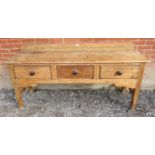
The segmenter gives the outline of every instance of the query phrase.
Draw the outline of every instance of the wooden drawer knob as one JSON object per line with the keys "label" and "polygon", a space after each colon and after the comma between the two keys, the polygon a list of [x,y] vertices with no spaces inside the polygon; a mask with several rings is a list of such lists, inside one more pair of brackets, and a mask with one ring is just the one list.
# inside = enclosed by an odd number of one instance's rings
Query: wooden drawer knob
{"label": "wooden drawer knob", "polygon": [[116,71],[116,75],[120,76],[124,73],[122,71]]}
{"label": "wooden drawer knob", "polygon": [[72,72],[72,75],[77,75],[78,74],[78,70],[76,69],[75,68]]}
{"label": "wooden drawer knob", "polygon": [[35,71],[30,71],[29,74],[30,76],[34,76],[35,75]]}

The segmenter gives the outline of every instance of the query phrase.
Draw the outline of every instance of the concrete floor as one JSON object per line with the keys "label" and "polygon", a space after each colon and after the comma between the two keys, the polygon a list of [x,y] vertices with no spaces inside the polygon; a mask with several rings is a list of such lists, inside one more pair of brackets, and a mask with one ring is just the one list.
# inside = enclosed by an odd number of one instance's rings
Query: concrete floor
{"label": "concrete floor", "polygon": [[114,116],[118,117],[121,116],[123,117],[128,116],[155,116],[155,90],[149,91],[143,91],[140,93],[139,104],[136,112],[132,112],[128,110],[130,104],[131,98],[131,93],[127,92],[123,92],[123,93],[118,90],[111,89],[105,89],[94,90],[38,90],[32,94],[24,93],[23,98],[25,102],[25,108],[21,111],[18,110],[15,98],[14,91],[10,90],[0,89],[0,116],[39,116],[70,117],[76,116],[87,117],[102,117],[109,116],[107,117]]}

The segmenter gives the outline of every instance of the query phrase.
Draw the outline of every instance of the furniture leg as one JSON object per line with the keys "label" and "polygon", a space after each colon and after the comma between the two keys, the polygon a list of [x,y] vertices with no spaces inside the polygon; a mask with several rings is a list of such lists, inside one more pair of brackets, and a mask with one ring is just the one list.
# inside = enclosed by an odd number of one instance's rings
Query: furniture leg
{"label": "furniture leg", "polygon": [[136,88],[133,92],[132,100],[131,105],[130,107],[131,111],[135,111],[137,107],[138,103],[138,98],[140,89],[138,88]]}
{"label": "furniture leg", "polygon": [[144,71],[144,65],[143,63],[140,67],[140,70],[136,85],[136,88],[134,89],[131,103],[130,107],[131,111],[135,111],[137,107],[138,101],[137,102],[138,98],[140,89],[143,77]]}
{"label": "furniture leg", "polygon": [[145,64],[150,61],[138,52],[133,43],[110,43],[106,44],[81,44],[77,46],[73,45],[32,45],[24,46],[21,50],[22,54],[16,55],[9,59],[6,63],[8,65],[9,71],[13,86],[15,90],[17,102],[20,109],[23,107],[23,103],[22,96],[23,89],[28,88],[27,90],[33,91],[37,85],[42,84],[105,84],[117,87],[120,89],[122,87],[122,91],[129,88],[133,89],[133,96],[131,104],[131,110],[134,111],[137,106],[137,102],[143,74]]}
{"label": "furniture leg", "polygon": [[19,109],[22,109],[24,104],[23,103],[22,95],[23,91],[23,88],[19,88],[17,87],[15,88],[16,100],[18,104]]}

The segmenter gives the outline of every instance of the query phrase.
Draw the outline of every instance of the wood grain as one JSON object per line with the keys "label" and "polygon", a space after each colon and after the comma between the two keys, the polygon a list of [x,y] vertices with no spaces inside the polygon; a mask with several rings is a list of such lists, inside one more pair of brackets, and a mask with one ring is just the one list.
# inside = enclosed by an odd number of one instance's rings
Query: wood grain
{"label": "wood grain", "polygon": [[[136,79],[138,76],[139,70],[139,66],[135,66],[131,65],[132,66],[122,65],[116,65],[113,64],[109,65],[102,65],[101,67],[100,78],[106,78],[104,79],[109,78],[113,79],[117,78],[120,79],[124,78],[122,79],[127,78]],[[117,74],[120,73],[122,74]]]}
{"label": "wood grain", "polygon": [[[51,71],[49,66],[39,66],[41,67],[35,66],[19,66],[14,68],[15,72],[16,78],[46,78],[44,79],[48,78],[51,78]],[[34,75],[31,75],[31,72],[34,72]]]}
{"label": "wood grain", "polygon": [[109,52],[106,52],[96,53],[94,50],[93,52],[79,53],[80,52],[74,53],[64,53],[40,54],[20,54],[11,58],[10,59],[7,63],[25,64],[29,64],[31,63],[35,64],[37,63],[41,64],[52,63],[83,63],[87,64],[92,63],[118,63],[139,62],[148,62],[148,61],[144,56],[137,52],[133,53],[133,54],[122,52],[115,52],[115,55],[113,51]]}
{"label": "wood grain", "polygon": [[54,78],[54,80],[46,79],[17,79],[15,80],[17,84],[17,85],[21,86],[26,87],[30,85],[37,84],[106,84],[113,85],[119,87],[125,87],[135,89],[136,85],[136,81],[138,80],[134,79],[59,79],[55,80]]}
{"label": "wood grain", "polygon": [[126,44],[120,43],[115,44],[111,43],[106,45],[102,44],[96,45],[98,44],[90,45],[82,45],[78,46],[56,45],[37,45],[25,46],[25,49],[24,47],[22,52],[26,54],[19,54],[15,56],[10,58],[7,62],[8,63],[14,63],[18,64],[29,63],[37,64],[38,63],[42,64],[51,63],[103,63],[114,63],[141,62],[148,62],[148,59],[146,58],[136,50],[134,48],[133,44],[131,45],[130,43]]}
{"label": "wood grain", "polygon": [[13,87],[14,87],[16,98],[18,105],[19,109],[23,109],[22,108],[24,104],[23,103],[22,95],[23,91],[23,85],[19,85],[17,84],[15,79],[16,79],[14,70],[14,66],[12,65],[8,65],[9,72],[11,79]]}
{"label": "wood grain", "polygon": [[140,67],[139,73],[136,85],[135,89],[134,89],[131,103],[130,107],[132,111],[135,111],[137,107],[138,102],[137,102],[139,94],[140,88],[141,86],[144,73],[145,63],[142,63]]}
{"label": "wood grain", "polygon": [[43,84],[104,84],[113,85],[117,87],[134,89],[132,101],[130,106],[133,111],[136,109],[137,105],[138,96],[142,80],[144,69],[145,63],[150,61],[135,49],[133,43],[107,43],[105,44],[91,44],[57,45],[43,45],[43,44],[23,46],[21,50],[22,54],[17,55],[8,59],[7,63],[10,75],[15,92],[19,108],[23,107],[22,93],[24,88],[34,88],[38,85]]}
{"label": "wood grain", "polygon": [[[94,73],[94,66],[90,65],[58,65],[57,68],[57,73],[58,79],[93,79]],[[75,72],[76,74],[73,73]]]}
{"label": "wood grain", "polygon": [[87,50],[85,51],[89,50],[89,51],[93,49],[94,50],[96,51],[101,50],[115,49],[115,50],[119,49],[117,50],[130,50],[132,53],[134,49],[135,50],[134,44],[129,42],[126,43],[109,43],[99,44],[101,43],[95,44],[91,43],[87,44],[71,44],[73,45],[69,44],[65,45],[59,44],[60,45],[54,44],[31,44],[22,46],[21,51],[23,53],[32,53],[30,52],[34,53],[43,52],[43,53],[53,51],[51,52],[55,51],[60,52],[69,51],[67,52],[79,50],[80,51]]}

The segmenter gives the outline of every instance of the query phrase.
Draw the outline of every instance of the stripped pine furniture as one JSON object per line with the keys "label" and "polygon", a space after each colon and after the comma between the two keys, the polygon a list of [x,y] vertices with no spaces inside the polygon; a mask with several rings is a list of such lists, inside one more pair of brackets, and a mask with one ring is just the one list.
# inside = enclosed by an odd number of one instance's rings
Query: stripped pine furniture
{"label": "stripped pine furniture", "polygon": [[23,106],[22,93],[25,88],[34,88],[40,84],[107,84],[130,89],[133,90],[133,95],[132,100],[130,106],[131,110],[136,110],[139,93],[143,77],[145,64],[150,61],[137,51],[132,43],[106,43],[104,44],[87,44],[65,45],[56,45],[46,44],[48,45],[41,44],[35,45],[37,44],[23,46],[19,54],[14,56],[9,59],[6,63],[8,67],[14,90],[15,90],[16,98],[20,110]]}

